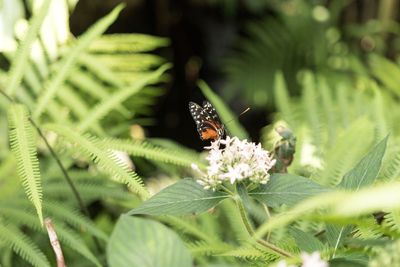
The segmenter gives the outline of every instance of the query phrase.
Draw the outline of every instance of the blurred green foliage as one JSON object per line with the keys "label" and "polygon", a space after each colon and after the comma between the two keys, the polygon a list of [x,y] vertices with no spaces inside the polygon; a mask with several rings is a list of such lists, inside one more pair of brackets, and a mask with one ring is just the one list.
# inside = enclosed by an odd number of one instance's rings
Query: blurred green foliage
{"label": "blurred green foliage", "polygon": [[[256,109],[274,111],[271,124],[262,129],[262,145],[283,162],[267,184],[251,190],[240,188],[235,196],[204,190],[194,180],[197,174],[190,169],[193,163],[202,169],[206,168],[204,156],[171,140],[146,138],[142,126],[151,122],[157,99],[165,93],[163,85],[171,79],[168,60],[153,51],[170,45],[169,39],[141,34],[104,34],[123,9],[121,4],[95,23],[82,35],[74,38],[69,29],[69,16],[77,1],[4,1],[0,1],[0,192],[0,266],[55,266],[54,253],[43,224],[45,218],[52,219],[67,265],[72,266],[156,266],[272,266],[285,257],[288,263],[301,264],[301,252],[317,252],[332,266],[358,266],[397,265],[399,260],[389,252],[397,250],[400,230],[399,200],[400,154],[399,101],[400,67],[397,59],[399,24],[392,19],[390,1],[380,1],[378,15],[364,23],[343,22],[342,18],[352,1],[313,1],[297,0],[275,1],[190,1],[190,4],[221,8],[226,16],[234,18],[242,8],[260,18],[246,22],[241,36],[222,65],[226,75],[225,87],[220,97],[204,81],[199,81],[200,90],[216,108],[230,135],[249,139],[249,134],[234,116],[227,103],[236,98]],[[147,218],[119,216],[130,209],[133,214],[149,214]]]}

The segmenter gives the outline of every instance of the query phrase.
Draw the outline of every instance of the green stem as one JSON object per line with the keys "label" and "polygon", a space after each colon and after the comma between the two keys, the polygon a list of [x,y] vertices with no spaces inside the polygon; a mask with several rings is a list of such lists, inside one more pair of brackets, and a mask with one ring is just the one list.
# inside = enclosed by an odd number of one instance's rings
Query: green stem
{"label": "green stem", "polygon": [[[248,218],[244,207],[242,202],[240,198],[236,198],[235,201],[239,211],[241,217],[245,227],[248,232],[253,239],[254,237],[254,230]],[[262,239],[256,239],[255,241],[261,245],[275,252],[276,253],[281,255],[285,257],[293,257],[293,255],[286,251],[274,245],[269,242]]]}
{"label": "green stem", "polygon": [[[268,219],[269,220],[271,216],[269,210],[268,206],[266,204],[262,203],[262,205],[264,209]],[[268,242],[270,237],[270,232],[268,232],[266,239]]]}
{"label": "green stem", "polygon": [[252,226],[247,216],[247,214],[244,207],[243,203],[240,198],[239,198],[235,200],[236,202],[236,204],[239,210],[240,215],[242,219],[244,225],[248,233],[252,236],[254,235],[254,231]]}
{"label": "green stem", "polygon": [[233,192],[223,185],[221,185],[221,187],[224,191],[233,196],[235,195]]}

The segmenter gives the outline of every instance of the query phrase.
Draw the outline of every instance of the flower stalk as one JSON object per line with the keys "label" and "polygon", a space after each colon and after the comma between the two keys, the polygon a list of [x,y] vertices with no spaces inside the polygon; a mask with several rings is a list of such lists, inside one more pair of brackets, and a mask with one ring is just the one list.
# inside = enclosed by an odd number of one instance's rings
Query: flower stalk
{"label": "flower stalk", "polygon": [[[247,216],[242,200],[238,197],[235,200],[237,206],[242,220],[245,227],[251,237],[254,238],[254,234],[255,234],[254,230]],[[268,249],[273,251],[276,253],[281,255],[285,257],[292,257],[294,256],[290,253],[276,246],[271,243],[260,238],[259,239],[255,239],[256,242],[264,247],[268,248]]]}

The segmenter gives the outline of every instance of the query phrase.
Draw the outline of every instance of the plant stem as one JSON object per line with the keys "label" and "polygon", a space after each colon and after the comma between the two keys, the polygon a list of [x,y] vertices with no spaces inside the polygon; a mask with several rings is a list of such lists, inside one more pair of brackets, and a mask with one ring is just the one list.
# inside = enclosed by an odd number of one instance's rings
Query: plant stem
{"label": "plant stem", "polygon": [[[245,227],[248,232],[253,239],[254,237],[254,230],[248,218],[244,207],[242,202],[240,198],[236,198],[238,199],[235,199],[241,217]],[[274,245],[269,242],[262,239],[256,239],[255,241],[261,245],[285,257],[294,257],[290,253]]]}
{"label": "plant stem", "polygon": [[235,195],[233,192],[223,185],[221,185],[221,187],[224,191],[233,196]]}
{"label": "plant stem", "polygon": [[[266,204],[262,203],[262,205],[268,218],[269,220],[271,216],[269,210],[268,206]],[[267,235],[266,240],[268,241],[270,237],[270,231]]]}
{"label": "plant stem", "polygon": [[242,219],[244,225],[248,233],[252,236],[254,235],[254,231],[252,226],[247,216],[247,214],[244,207],[242,200],[239,198],[235,200],[236,202],[236,204],[239,210],[240,215]]}

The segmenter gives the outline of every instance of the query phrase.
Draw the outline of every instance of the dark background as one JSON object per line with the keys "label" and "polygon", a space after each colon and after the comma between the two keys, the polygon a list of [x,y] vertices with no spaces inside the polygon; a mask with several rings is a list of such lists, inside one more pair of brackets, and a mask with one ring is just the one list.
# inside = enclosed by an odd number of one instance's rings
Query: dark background
{"label": "dark background", "polygon": [[[187,146],[199,149],[203,145],[199,138],[187,107],[188,101],[202,102],[204,98],[196,85],[198,77],[204,80],[219,94],[227,81],[224,73],[221,69],[221,62],[233,49],[239,37],[243,35],[243,27],[248,21],[277,16],[267,3],[275,1],[239,0],[225,1],[155,0],[151,1],[139,0],[124,1],[127,5],[118,20],[113,24],[107,33],[143,33],[166,37],[171,40],[171,45],[157,52],[173,64],[171,83],[166,85],[166,93],[159,101],[155,108],[156,125],[147,127],[149,137],[163,137],[175,140]],[[384,10],[380,9],[380,0],[360,0],[358,1],[309,1],[329,6],[333,2],[343,2],[344,8],[340,15],[338,27],[342,28],[350,24],[363,24],[379,16]],[[71,17],[71,31],[78,36],[97,20],[106,14],[116,5],[122,1],[113,0],[103,1],[80,0]],[[248,106],[252,110],[239,118],[241,122],[249,132],[253,140],[258,140],[261,128],[269,123],[271,115],[274,110],[273,106],[262,109],[252,107],[252,103],[248,103],[239,98],[229,100],[229,105],[237,115]],[[354,41],[355,46],[362,46],[367,51],[369,43],[361,42],[361,36],[359,40],[345,40],[349,42]],[[398,3],[392,0],[392,14],[397,14]],[[388,57],[394,56],[393,50],[388,49],[386,53]]]}

